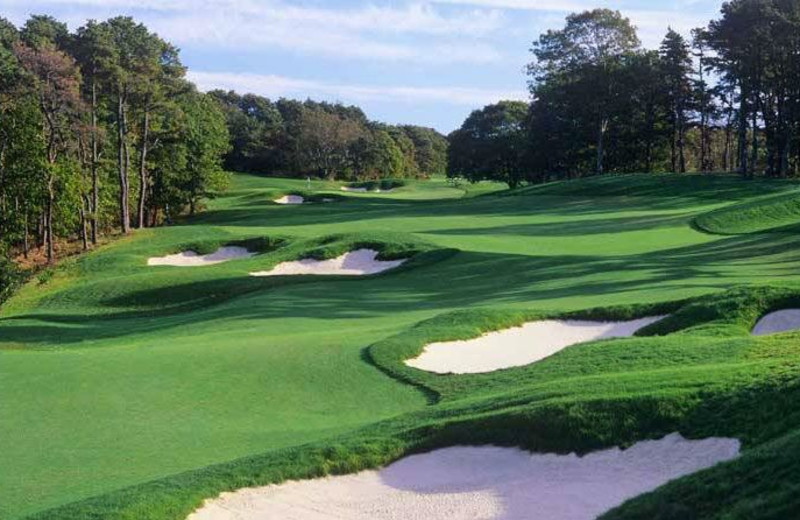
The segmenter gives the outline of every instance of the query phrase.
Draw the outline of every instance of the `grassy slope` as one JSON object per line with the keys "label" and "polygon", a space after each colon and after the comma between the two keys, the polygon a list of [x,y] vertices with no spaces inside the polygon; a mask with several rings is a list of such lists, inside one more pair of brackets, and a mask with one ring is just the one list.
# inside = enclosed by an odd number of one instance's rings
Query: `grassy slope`
{"label": "grassy slope", "polygon": [[[410,185],[387,195],[353,194],[336,203],[294,207],[273,206],[269,201],[280,193],[308,191],[305,182],[239,176],[232,192],[212,204],[210,212],[180,226],[143,233],[97,252],[58,272],[46,285],[26,287],[4,310],[0,328],[0,360],[0,440],[16,449],[0,452],[0,516],[10,518],[180,472],[258,453],[266,455],[162,481],[157,489],[170,491],[160,503],[159,492],[147,485],[43,517],[76,518],[79,511],[128,508],[126,518],[178,518],[200,498],[240,482],[264,482],[315,471],[340,459],[342,470],[382,462],[404,451],[461,439],[479,423],[493,440],[551,449],[581,449],[629,440],[690,424],[698,405],[697,389],[716,385],[720,395],[763,380],[779,367],[795,367],[793,353],[782,344],[724,337],[724,327],[704,329],[723,339],[635,340],[616,342],[613,350],[591,346],[560,355],[534,367],[501,373],[486,385],[457,382],[439,391],[452,397],[436,407],[426,407],[425,395],[382,374],[363,360],[363,348],[446,311],[490,307],[501,313],[489,321],[509,320],[503,308],[525,314],[574,311],[603,305],[666,302],[713,292],[747,282],[793,283],[799,281],[797,237],[784,233],[725,238],[696,232],[688,225],[695,215],[747,199],[752,193],[779,192],[790,186],[780,182],[743,183],[734,178],[625,177],[529,188],[517,196],[470,196],[439,181]],[[246,272],[317,247],[316,239],[345,232],[339,242],[386,239],[386,250],[459,248],[459,254],[425,257],[411,268],[366,280],[308,279],[278,283],[249,279]],[[145,258],[174,250],[175,244],[216,243],[265,236],[290,238],[290,245],[252,259],[199,269],[146,268]],[[640,424],[621,432],[613,417],[630,402],[629,420]],[[312,461],[314,450],[275,452],[314,442],[323,455]],[[367,438],[378,446],[359,458],[351,455]],[[330,436],[350,448],[330,454]],[[154,500],[144,513],[133,505],[144,498]],[[603,416],[603,398],[618,410]],[[535,431],[545,416],[552,431]],[[491,191],[490,186],[477,186],[468,195]],[[650,411],[648,398],[661,403]],[[312,189],[336,186],[318,183]]]}
{"label": "grassy slope", "polygon": [[703,214],[698,216],[694,222],[697,227],[705,232],[727,235],[762,232],[770,230],[775,231],[789,232],[796,229],[797,224],[800,219],[800,193],[796,191],[786,193],[770,194]]}

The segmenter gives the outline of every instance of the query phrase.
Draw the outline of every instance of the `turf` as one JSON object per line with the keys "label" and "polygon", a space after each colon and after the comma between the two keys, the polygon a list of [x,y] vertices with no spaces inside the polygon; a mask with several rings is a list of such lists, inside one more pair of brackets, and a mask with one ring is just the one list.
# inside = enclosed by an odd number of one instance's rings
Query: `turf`
{"label": "turf", "polygon": [[[341,194],[337,184],[237,175],[231,191],[210,203],[207,212],[169,227],[136,234],[67,264],[43,280],[33,280],[3,307],[0,323],[0,444],[14,448],[0,450],[0,518],[182,518],[205,497],[239,486],[375,466],[410,452],[461,442],[509,444],[564,452],[630,443],[679,429],[689,435],[736,435],[748,447],[742,465],[778,441],[792,446],[799,404],[794,384],[800,365],[796,334],[754,340],[746,333],[757,318],[770,309],[800,303],[800,236],[782,231],[726,236],[698,231],[695,218],[772,194],[778,198],[796,188],[794,183],[719,176],[621,176],[536,186],[509,192],[494,184],[453,186],[441,179],[408,183],[387,194]],[[402,360],[431,339],[456,339],[542,316],[629,317],[671,311],[674,316],[632,339],[598,342],[568,349],[538,364],[486,375],[436,376],[403,368]],[[360,279],[306,277],[255,280],[246,273],[303,256],[329,257],[361,244],[377,248],[385,258],[412,257],[400,270]],[[204,250],[242,242],[260,253],[249,259],[194,269],[146,266],[146,259],[190,247]],[[289,192],[337,199],[333,202],[281,207],[271,201]],[[669,488],[621,516],[628,519],[681,491]],[[750,481],[724,469],[719,480],[735,492]],[[720,501],[700,487],[695,494],[708,510]],[[771,489],[772,503],[793,504],[780,489]]]}

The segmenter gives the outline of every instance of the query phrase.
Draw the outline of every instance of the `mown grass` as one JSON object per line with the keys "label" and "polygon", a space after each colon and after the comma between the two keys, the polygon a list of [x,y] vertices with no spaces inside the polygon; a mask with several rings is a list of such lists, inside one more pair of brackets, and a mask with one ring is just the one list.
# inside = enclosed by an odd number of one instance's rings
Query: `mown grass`
{"label": "mown grass", "polygon": [[[299,189],[315,194],[339,192],[338,184],[239,175],[230,193],[211,202],[208,212],[170,227],[141,233],[63,266],[45,284],[30,283],[3,308],[0,324],[0,444],[14,448],[0,451],[0,518],[181,519],[205,498],[238,487],[377,466],[409,453],[457,443],[493,443],[564,452],[627,444],[678,430],[689,436],[732,435],[745,441],[744,464],[771,443],[793,434],[798,423],[798,334],[752,339],[748,328],[764,311],[800,302],[800,238],[783,232],[721,237],[696,231],[691,224],[696,216],[769,192],[793,189],[793,184],[775,181],[749,185],[733,177],[683,176],[624,176],[538,186],[510,193],[489,184],[455,189],[442,179],[409,183],[389,194],[345,194],[336,202],[289,207],[273,204],[273,198]],[[597,342],[567,349],[535,365],[475,376],[436,376],[406,368],[401,361],[432,339],[459,339],[542,316],[630,317],[663,312],[673,315],[635,338]],[[255,280],[246,273],[303,256],[331,257],[357,245],[376,247],[385,258],[413,257],[402,269],[363,279],[304,277]],[[187,246],[209,248],[250,240],[262,241],[257,257],[196,269],[148,268],[145,260]],[[751,481],[724,472],[717,479],[732,493],[759,496]],[[697,494],[711,510],[728,511],[711,492]],[[797,499],[764,493],[765,501],[784,507]],[[676,498],[659,492],[646,499],[655,505]]]}

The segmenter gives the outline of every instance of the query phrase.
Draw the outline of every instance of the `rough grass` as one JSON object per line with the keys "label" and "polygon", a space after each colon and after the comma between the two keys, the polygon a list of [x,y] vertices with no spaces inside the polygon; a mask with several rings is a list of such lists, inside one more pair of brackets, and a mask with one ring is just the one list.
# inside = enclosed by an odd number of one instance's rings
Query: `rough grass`
{"label": "rough grass", "polygon": [[[62,266],[48,281],[28,283],[3,309],[0,319],[0,444],[14,448],[0,451],[0,518],[182,519],[206,497],[240,487],[377,466],[413,452],[459,443],[491,443],[564,453],[627,444],[678,430],[689,436],[730,435],[742,438],[747,449],[737,465],[716,467],[714,485],[662,490],[643,498],[651,509],[682,503],[701,518],[734,513],[736,497],[764,503],[752,517],[797,506],[790,486],[766,486],[752,470],[760,459],[779,475],[792,476],[800,463],[794,435],[800,420],[798,333],[754,338],[747,331],[761,313],[800,302],[800,237],[786,233],[755,233],[739,236],[708,235],[690,226],[695,216],[793,185],[775,181],[749,185],[734,177],[630,176],[602,178],[526,188],[513,197],[489,184],[457,190],[442,179],[409,183],[392,194],[346,194],[337,203],[284,207],[272,203],[273,195],[309,189],[305,181],[238,176],[230,193],[211,202],[208,212],[172,227],[140,233]],[[403,370],[402,360],[433,338],[456,339],[542,316],[633,317],[659,311],[674,314],[635,337],[574,346],[536,364],[489,374],[443,377]],[[384,258],[412,255],[412,260],[397,270],[359,279],[304,277],[254,279],[246,273],[307,255],[328,258],[360,244],[376,247]],[[218,246],[246,240],[265,241],[258,256],[202,268],[149,268],[145,259],[173,252],[178,245]],[[338,184],[319,182],[310,186],[313,193],[339,192]],[[785,439],[785,458],[763,455]]]}

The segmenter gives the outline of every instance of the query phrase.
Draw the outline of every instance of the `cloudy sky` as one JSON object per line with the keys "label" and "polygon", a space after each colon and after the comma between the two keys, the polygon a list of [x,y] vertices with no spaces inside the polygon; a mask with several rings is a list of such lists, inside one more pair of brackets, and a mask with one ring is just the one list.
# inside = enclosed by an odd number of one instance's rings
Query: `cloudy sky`
{"label": "cloudy sky", "polygon": [[529,45],[544,29],[561,27],[567,13],[601,6],[619,9],[638,26],[642,42],[655,48],[669,25],[686,34],[694,27],[706,24],[718,11],[722,0],[617,0],[435,0],[431,1],[327,0],[0,0],[0,14],[20,26],[30,14],[51,14],[67,22],[72,30],[89,18],[102,19],[119,14],[131,15],[182,49],[182,59],[190,69],[190,78],[203,89],[221,88],[258,93],[270,97],[313,98],[361,105],[371,118],[392,123],[404,122],[432,126],[446,133],[459,126],[472,109],[500,99],[527,99],[524,65],[529,61]]}

